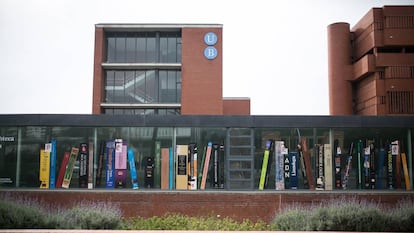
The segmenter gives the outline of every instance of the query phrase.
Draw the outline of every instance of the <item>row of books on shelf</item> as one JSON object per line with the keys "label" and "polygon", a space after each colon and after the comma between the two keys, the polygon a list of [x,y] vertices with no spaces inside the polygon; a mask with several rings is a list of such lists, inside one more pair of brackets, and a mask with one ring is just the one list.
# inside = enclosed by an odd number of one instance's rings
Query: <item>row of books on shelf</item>
{"label": "row of books on shelf", "polygon": [[275,166],[275,190],[298,189],[300,179],[302,187],[314,190],[348,189],[350,186],[350,180],[355,181],[355,188],[360,189],[402,189],[404,184],[406,190],[411,190],[409,174],[407,164],[407,157],[405,153],[401,151],[400,141],[397,140],[380,146],[376,149],[374,140],[367,140],[364,144],[362,140],[350,144],[347,154],[343,154],[337,139],[334,141],[334,145],[328,144],[315,144],[312,151],[308,149],[306,138],[302,139],[295,149],[289,152],[283,141],[267,140],[265,149],[263,155],[262,166],[259,185],[259,191],[267,188],[270,175],[271,165]]}
{"label": "row of books on shelf", "polygon": [[[57,173],[57,141],[53,139],[50,142],[43,145],[40,151],[40,165],[39,172],[40,188],[50,188],[48,189],[61,188],[68,189],[71,185],[72,177],[76,171],[79,180],[78,184],[78,188],[86,188],[91,189],[95,187],[116,188],[123,188],[132,187],[132,189],[138,189],[140,185],[146,188],[152,188],[157,186],[163,189],[192,190],[201,189],[205,189],[208,184],[212,187],[217,188],[224,188],[224,145],[209,143],[205,146],[201,157],[202,161],[199,164],[198,157],[198,148],[196,143],[192,143],[185,145],[177,145],[174,152],[173,147],[162,148],[159,141],[155,141],[155,155],[146,157],[142,164],[144,168],[143,179],[143,184],[139,184],[138,173],[136,165],[137,161],[133,148],[129,147],[127,141],[122,139],[116,139],[101,142],[97,156],[96,169],[94,169],[94,145],[92,142],[86,143],[81,143],[79,147],[73,146],[70,151],[65,152],[61,161],[59,170]],[[74,169],[77,164],[79,169]],[[196,165],[201,164],[200,168]]]}

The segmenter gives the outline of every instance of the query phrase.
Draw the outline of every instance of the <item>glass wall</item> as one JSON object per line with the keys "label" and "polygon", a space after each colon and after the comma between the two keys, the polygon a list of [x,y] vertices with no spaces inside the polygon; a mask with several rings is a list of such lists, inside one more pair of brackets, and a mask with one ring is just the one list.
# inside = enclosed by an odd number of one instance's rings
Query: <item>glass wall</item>
{"label": "glass wall", "polygon": [[[93,156],[93,189],[119,188],[132,189],[131,164],[127,162],[122,184],[107,188],[109,149],[116,139],[122,139],[122,144],[133,153],[137,179],[140,189],[159,189],[176,190],[178,179],[179,157],[178,146],[184,145],[186,149],[185,155],[186,161],[185,169],[188,181],[195,179],[196,189],[200,189],[204,180],[204,189],[235,190],[288,190],[292,189],[307,190],[345,190],[372,189],[379,190],[412,190],[412,145],[411,128],[285,128],[195,127],[53,127],[27,126],[23,127],[0,127],[0,187],[40,188],[40,150],[53,139],[57,140],[56,155],[56,180],[59,175],[65,152],[70,152],[73,147],[80,148],[81,142],[93,146],[90,156]],[[80,158],[76,158],[69,188],[80,188],[81,165]],[[197,148],[197,155],[189,148],[195,144]],[[167,178],[168,186],[163,185]],[[119,158],[114,156],[116,164]],[[190,178],[190,169],[194,177]]]}
{"label": "glass wall", "polygon": [[107,33],[107,62],[112,63],[181,63],[181,34],[178,30],[177,32],[111,32]]}
{"label": "glass wall", "polygon": [[[178,30],[165,32],[160,31],[136,32],[106,32],[106,38],[107,42],[106,63],[112,64],[113,68],[105,69],[104,86],[105,95],[103,103],[104,113],[114,115],[126,114],[143,115],[180,115],[181,91],[181,32]],[[124,63],[121,68],[116,66],[120,63]],[[172,107],[171,104],[177,104]]]}

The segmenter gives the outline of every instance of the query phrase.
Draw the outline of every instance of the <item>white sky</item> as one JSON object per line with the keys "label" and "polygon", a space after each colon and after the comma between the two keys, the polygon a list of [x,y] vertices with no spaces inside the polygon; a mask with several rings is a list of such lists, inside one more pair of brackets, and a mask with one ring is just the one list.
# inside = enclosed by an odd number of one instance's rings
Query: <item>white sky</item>
{"label": "white sky", "polygon": [[25,113],[48,113],[91,114],[92,104],[93,58],[94,48],[94,25],[98,23],[214,23],[223,24],[223,97],[251,97],[251,115],[329,115],[327,65],[327,25],[337,22],[348,22],[352,26],[373,7],[381,7],[385,5],[414,5],[414,0],[399,1],[395,0],[382,1],[366,0],[261,0],[249,1],[209,0],[205,1],[195,0],[44,0],[0,0],[0,114]]}

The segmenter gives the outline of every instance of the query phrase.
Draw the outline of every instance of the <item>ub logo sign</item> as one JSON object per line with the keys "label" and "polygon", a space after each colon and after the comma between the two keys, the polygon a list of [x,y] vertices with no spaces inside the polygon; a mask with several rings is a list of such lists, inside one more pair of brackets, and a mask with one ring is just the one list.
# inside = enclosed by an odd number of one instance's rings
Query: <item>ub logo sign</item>
{"label": "ub logo sign", "polygon": [[204,35],[204,41],[207,46],[204,50],[204,55],[208,60],[212,60],[216,58],[218,54],[218,52],[216,48],[213,46],[217,43],[218,39],[217,35],[213,32],[209,32]]}

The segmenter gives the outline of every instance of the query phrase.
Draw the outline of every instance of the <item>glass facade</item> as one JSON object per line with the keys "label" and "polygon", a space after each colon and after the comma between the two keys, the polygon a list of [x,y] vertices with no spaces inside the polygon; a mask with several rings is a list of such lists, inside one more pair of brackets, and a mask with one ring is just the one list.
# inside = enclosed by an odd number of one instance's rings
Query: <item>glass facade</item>
{"label": "glass facade", "polygon": [[[103,108],[105,114],[123,114],[120,112],[125,112],[125,114],[158,114],[163,115],[180,114],[180,107],[173,107],[169,106],[168,109],[162,106],[169,103],[181,104],[181,31],[157,32],[149,31],[151,32],[106,32],[107,44],[107,51],[106,64],[111,64],[112,68],[105,68],[105,95]],[[121,63],[125,64],[120,68],[116,65]],[[179,64],[177,65],[169,66],[165,64]],[[151,64],[151,68],[148,68],[148,64]],[[123,104],[129,104],[128,108]]]}
{"label": "glass facade", "polygon": [[[235,190],[259,190],[260,184],[263,174],[263,163],[267,140],[275,142],[282,141],[287,154],[297,155],[296,171],[284,170],[284,190],[294,189],[308,190],[312,181],[316,188],[323,181],[322,189],[329,190],[329,185],[334,189],[347,189],[354,190],[364,189],[377,190],[411,190],[413,174],[412,143],[412,120],[408,118],[385,118],[362,128],[361,118],[345,117],[323,126],[313,117],[303,117],[291,120],[283,118],[286,123],[272,123],[274,118],[266,119],[245,116],[240,122],[237,118],[224,116],[204,117],[192,116],[188,117],[172,116],[136,118],[127,116],[112,117],[96,116],[75,116],[62,116],[63,119],[35,116],[27,120],[14,117],[0,123],[0,187],[39,188],[40,149],[53,139],[57,139],[56,178],[65,153],[85,142],[93,144],[93,181],[95,189],[105,189],[106,167],[102,168],[101,186],[96,185],[100,154],[105,153],[100,149],[103,144],[115,139],[121,139],[135,154],[135,165],[140,188],[147,189],[144,185],[148,176],[148,167],[146,162],[149,157],[154,161],[152,175],[154,183],[152,189],[161,189],[161,173],[166,167],[160,163],[162,149],[169,151],[173,164],[171,168],[175,171],[177,165],[175,148],[179,145],[197,144],[198,151],[196,168],[199,179],[201,179],[209,143],[216,147],[218,157],[214,157],[212,152],[207,172],[206,189]],[[286,164],[279,168],[277,148],[272,146],[269,153],[265,190],[283,190],[277,188],[278,172],[282,169],[286,169]],[[70,188],[79,188],[79,158],[74,167]],[[125,189],[131,189],[131,175],[128,168]],[[323,159],[332,158],[321,163],[320,145],[330,145],[324,150]],[[214,181],[215,170],[220,170],[218,178]],[[389,119],[396,123],[396,127],[390,127]],[[322,172],[321,166],[331,166]],[[308,164],[303,160],[307,155],[309,160]],[[283,157],[287,159],[292,161],[292,157]],[[174,181],[177,174],[173,172]],[[103,165],[108,162],[104,158]],[[339,173],[339,183],[336,179]],[[171,189],[175,189],[175,182]],[[25,122],[20,124],[13,122]]]}

